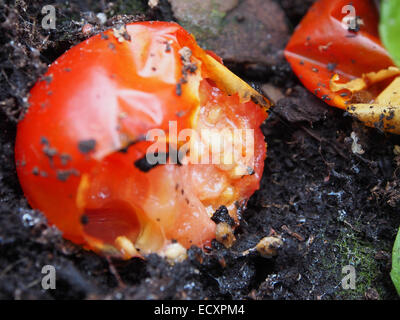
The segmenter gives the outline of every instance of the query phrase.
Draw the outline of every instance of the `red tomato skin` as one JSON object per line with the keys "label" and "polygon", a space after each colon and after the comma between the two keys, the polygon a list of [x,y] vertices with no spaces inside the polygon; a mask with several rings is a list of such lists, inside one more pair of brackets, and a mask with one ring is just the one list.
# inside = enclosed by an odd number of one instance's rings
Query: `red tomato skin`
{"label": "red tomato skin", "polygon": [[[17,171],[22,188],[31,206],[44,212],[50,223],[56,225],[63,233],[65,238],[91,249],[97,249],[88,243],[90,237],[84,232],[83,213],[79,205],[81,183],[83,175],[100,172],[91,188],[100,194],[101,181],[108,185],[110,192],[119,196],[129,189],[138,201],[147,199],[151,181],[132,163],[144,157],[149,143],[140,141],[125,154],[115,152],[124,148],[129,141],[141,140],[147,131],[154,128],[168,129],[169,121],[177,120],[179,130],[192,127],[192,118],[200,101],[191,86],[184,84],[179,92],[176,87],[183,77],[180,49],[186,47],[191,49],[193,57],[199,61],[207,54],[196,43],[193,37],[177,24],[164,22],[131,23],[125,27],[132,40],[120,43],[111,30],[95,36],[70,49],[50,66],[47,73],[32,89],[29,100],[30,106],[24,120],[18,124],[15,151]],[[265,147],[261,130],[257,129],[256,138],[261,147],[257,146],[256,175],[242,180],[243,197],[249,197],[259,186],[265,155]],[[197,219],[198,228],[203,228],[202,235],[194,244],[207,244],[215,236],[215,225],[209,218]],[[267,114],[256,111],[256,124],[261,125]],[[85,199],[86,205],[100,204],[100,196],[96,201],[90,198]],[[246,105],[255,110],[261,109],[250,101]],[[159,223],[151,218],[145,218],[153,225]],[[208,72],[201,65],[202,72],[205,76]],[[190,238],[184,234],[187,247]],[[140,188],[132,188],[140,180]]]}
{"label": "red tomato skin", "polygon": [[[96,159],[123,147],[117,129],[119,125],[118,114],[126,111],[134,113],[135,124],[129,126],[132,136],[138,137],[149,129],[156,127],[166,128],[167,120],[177,120],[176,112],[193,110],[194,100],[186,97],[183,105],[181,97],[175,93],[179,78],[178,57],[175,50],[169,55],[163,55],[154,62],[157,70],[153,72],[151,63],[147,65],[150,44],[156,46],[155,51],[166,50],[165,39],[173,39],[174,45],[178,46],[178,37],[182,37],[182,29],[176,24],[158,22],[150,24],[136,24],[128,26],[128,32],[142,35],[141,43],[136,39],[119,43],[110,30],[101,35],[94,36],[72,48],[51,65],[45,77],[49,81],[39,81],[31,91],[30,108],[24,120],[19,123],[16,141],[16,159],[25,159],[26,165],[18,170],[21,184],[30,203],[44,212],[51,213],[55,204],[63,203],[56,217],[46,214],[50,221],[57,221],[57,225],[67,233],[67,237],[77,242],[82,242],[81,229],[76,227],[79,216],[69,217],[71,213],[76,211],[75,204],[69,199],[75,199],[80,177],[71,176],[67,181],[60,181],[49,159],[41,154],[43,147],[42,138],[48,139],[51,147],[71,157],[67,166],[59,166],[65,170],[74,169],[84,173],[97,161]],[[144,102],[129,108],[119,102],[125,98],[124,94],[141,94],[148,91],[150,96],[135,97],[135,102]],[[96,144],[94,152],[82,154],[77,147],[79,141],[87,141],[95,138]],[[157,115],[152,118],[142,105],[146,103],[159,107],[153,113]],[[35,167],[49,176],[47,180],[32,173]],[[131,46],[141,44],[145,46],[139,51]],[[133,52],[141,52],[137,57],[131,57]],[[58,192],[59,188],[66,190],[62,193]],[[58,216],[66,216],[61,221]],[[187,39],[191,36],[183,34]]]}
{"label": "red tomato skin", "polygon": [[[334,73],[339,74],[342,81],[346,82],[370,72],[375,72],[393,65],[393,61],[379,39],[378,27],[379,15],[373,2],[369,0],[358,0],[349,2],[345,0],[322,0],[316,2],[309,10],[295,31],[286,48],[284,53],[294,72],[306,88],[330,105],[344,109],[346,108],[346,99],[338,94],[330,91],[329,82]],[[354,7],[356,15],[362,19],[363,24],[358,32],[349,31],[341,20],[349,14],[341,10],[350,3]]]}

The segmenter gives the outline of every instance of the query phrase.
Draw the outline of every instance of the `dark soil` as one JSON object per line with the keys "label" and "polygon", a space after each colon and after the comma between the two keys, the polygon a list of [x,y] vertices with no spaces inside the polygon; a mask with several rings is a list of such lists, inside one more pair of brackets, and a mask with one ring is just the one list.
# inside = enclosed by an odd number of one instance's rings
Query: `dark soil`
{"label": "dark soil", "polygon": [[[229,65],[257,87],[264,88],[266,83],[273,87],[278,98],[277,103],[263,129],[268,143],[268,156],[261,188],[251,199],[240,226],[236,231],[237,243],[229,250],[214,241],[212,252],[206,253],[197,248],[191,248],[188,261],[172,267],[156,254],[145,260],[111,261],[84,250],[63,239],[58,230],[48,226],[42,214],[29,208],[19,185],[15,170],[13,150],[17,121],[27,108],[27,95],[34,82],[46,71],[46,66],[73,45],[88,37],[81,32],[82,24],[71,21],[91,22],[94,34],[121,20],[125,22],[146,19],[175,19],[168,1],[160,1],[160,7],[152,10],[147,7],[147,1],[134,0],[128,1],[53,1],[57,7],[57,29],[49,32],[40,28],[41,8],[47,1],[0,1],[0,133],[0,299],[205,299],[364,299],[369,298],[396,299],[397,295],[389,277],[391,249],[400,220],[400,215],[396,208],[400,199],[400,184],[398,176],[400,158],[393,153],[395,145],[400,145],[400,137],[364,127],[340,111],[329,107],[309,93],[301,86],[284,60],[265,74],[255,73],[232,57]],[[254,253],[244,256],[240,254],[272,232],[282,235],[284,243],[276,258],[266,259]],[[285,23],[290,31],[298,23],[312,1],[279,1],[286,15]],[[41,287],[43,265],[55,265],[57,272],[57,289],[45,291]],[[352,264],[356,270],[356,290],[344,290],[341,285],[342,267]],[[353,131],[357,134],[365,153],[361,156],[352,153],[350,136]],[[106,12],[109,19],[105,25],[101,25],[90,12]]]}

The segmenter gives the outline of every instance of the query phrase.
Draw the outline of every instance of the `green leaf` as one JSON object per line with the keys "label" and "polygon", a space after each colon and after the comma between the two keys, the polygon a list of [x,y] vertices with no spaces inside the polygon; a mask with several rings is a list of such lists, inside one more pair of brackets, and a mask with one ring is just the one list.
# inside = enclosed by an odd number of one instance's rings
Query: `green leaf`
{"label": "green leaf", "polygon": [[381,38],[385,46],[388,50],[395,63],[400,67],[400,0],[383,0],[381,7],[381,20],[379,29]]}
{"label": "green leaf", "polygon": [[[383,43],[388,50],[395,63],[400,67],[400,0],[382,0],[380,26],[379,25],[380,36]],[[392,266],[391,277],[400,297],[400,228],[393,248],[392,259]]]}
{"label": "green leaf", "polygon": [[392,259],[392,266],[391,277],[399,295],[400,297],[400,228],[393,248]]}

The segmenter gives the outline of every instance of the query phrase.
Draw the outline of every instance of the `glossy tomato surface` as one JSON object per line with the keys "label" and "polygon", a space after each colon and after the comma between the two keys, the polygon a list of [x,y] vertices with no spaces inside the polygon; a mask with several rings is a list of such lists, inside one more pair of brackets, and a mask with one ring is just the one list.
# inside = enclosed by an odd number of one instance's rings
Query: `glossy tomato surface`
{"label": "glossy tomato surface", "polygon": [[319,0],[312,6],[297,28],[285,50],[285,56],[290,63],[294,71],[306,88],[329,104],[344,109],[349,97],[332,92],[329,87],[329,82],[334,74],[338,74],[342,83],[344,83],[370,72],[375,72],[392,66],[393,62],[385,48],[381,44],[378,31],[379,14],[373,0],[357,0],[353,1],[339,0]]}
{"label": "glossy tomato surface", "polygon": [[[175,23],[159,22],[139,22],[99,34],[73,47],[53,63],[46,74],[31,90],[29,111],[18,126],[15,153],[18,174],[22,188],[31,206],[42,211],[63,233],[66,238],[98,252],[128,258],[154,252],[163,253],[168,245],[176,241],[187,249],[192,245],[203,246],[215,237],[215,224],[210,218],[213,212],[224,204],[237,221],[237,208],[244,204],[259,186],[266,154],[264,138],[259,127],[266,118],[266,112],[269,102],[228,70],[222,64],[199,47],[192,36]],[[201,129],[250,129],[254,131],[254,154],[251,159],[229,165],[219,164],[162,164],[151,167],[143,166],[147,150],[153,144],[145,138],[150,129],[159,129],[168,132],[171,120],[177,124],[177,131],[192,129],[200,133]],[[246,173],[240,172],[239,167],[248,169]]]}

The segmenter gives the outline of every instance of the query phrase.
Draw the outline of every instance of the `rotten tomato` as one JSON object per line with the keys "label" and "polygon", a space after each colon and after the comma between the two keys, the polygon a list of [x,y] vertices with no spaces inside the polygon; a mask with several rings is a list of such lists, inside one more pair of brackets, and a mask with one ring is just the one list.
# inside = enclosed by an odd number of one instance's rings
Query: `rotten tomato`
{"label": "rotten tomato", "polygon": [[367,0],[359,0],[350,2],[342,0],[338,1],[321,0],[313,5],[296,30],[285,50],[285,55],[292,68],[305,87],[327,103],[338,108],[345,109],[367,125],[389,132],[400,133],[400,116],[398,91],[400,82],[400,70],[395,66],[389,54],[381,43],[378,30],[379,14],[375,2]]}
{"label": "rotten tomato", "polygon": [[[204,246],[216,237],[216,224],[211,218],[214,212],[223,205],[237,224],[239,210],[259,186],[266,154],[266,147],[260,126],[265,119],[269,101],[223,66],[217,58],[200,48],[193,37],[177,24],[164,22],[139,22],[109,30],[92,37],[69,50],[53,63],[31,91],[29,111],[18,126],[15,150],[18,174],[22,188],[31,206],[42,211],[63,233],[65,238],[100,253],[126,258],[158,253],[179,261],[191,245]],[[230,162],[195,163],[192,157],[193,153],[208,159],[213,145],[220,144],[220,134],[225,130],[249,130],[253,132],[253,151],[250,156]],[[191,144],[184,139],[180,141],[172,138],[171,124],[177,134],[186,130],[197,133],[198,144]],[[149,163],[147,151],[157,145],[153,157],[168,159],[165,163]],[[235,146],[230,153],[242,153],[241,146]],[[173,153],[180,155],[179,161],[169,161]],[[215,158],[225,159],[227,152],[219,152]],[[158,133],[156,141],[149,138],[149,132]]]}

